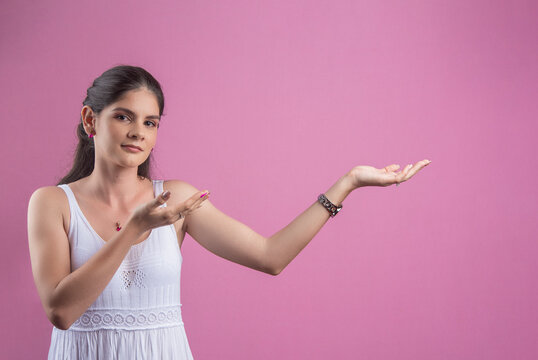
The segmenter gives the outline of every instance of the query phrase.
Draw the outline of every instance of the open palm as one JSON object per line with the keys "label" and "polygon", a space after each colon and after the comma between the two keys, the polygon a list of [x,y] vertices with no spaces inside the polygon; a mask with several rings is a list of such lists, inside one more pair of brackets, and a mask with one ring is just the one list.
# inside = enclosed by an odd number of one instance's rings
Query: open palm
{"label": "open palm", "polygon": [[410,164],[400,171],[396,171],[401,167],[397,164],[393,164],[380,169],[370,166],[360,165],[362,166],[357,166],[350,171],[351,177],[354,187],[375,186],[387,186],[400,183],[406,181],[416,174],[420,170],[432,162],[428,160],[423,160],[414,164]]}

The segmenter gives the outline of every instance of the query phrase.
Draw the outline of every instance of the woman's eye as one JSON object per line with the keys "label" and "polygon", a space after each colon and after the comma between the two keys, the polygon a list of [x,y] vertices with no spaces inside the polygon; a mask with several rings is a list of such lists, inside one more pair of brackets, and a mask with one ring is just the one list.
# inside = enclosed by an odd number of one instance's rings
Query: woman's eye
{"label": "woman's eye", "polygon": [[[117,118],[121,120],[125,120],[123,119],[121,118],[124,118],[128,120],[130,119],[127,116],[123,115],[118,115],[114,117]],[[158,129],[158,127],[155,122],[151,121],[147,120],[149,121],[146,121],[146,123],[150,123],[153,127],[157,127]]]}

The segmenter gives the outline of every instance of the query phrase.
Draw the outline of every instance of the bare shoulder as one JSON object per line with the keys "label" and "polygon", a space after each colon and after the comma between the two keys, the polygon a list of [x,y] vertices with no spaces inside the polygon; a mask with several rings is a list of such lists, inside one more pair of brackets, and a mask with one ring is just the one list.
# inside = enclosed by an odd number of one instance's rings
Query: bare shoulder
{"label": "bare shoulder", "polygon": [[33,192],[30,198],[30,202],[37,202],[39,203],[44,202],[50,206],[61,210],[64,206],[68,208],[68,202],[67,197],[63,189],[57,186],[45,186],[37,189]]}
{"label": "bare shoulder", "polygon": [[51,212],[61,216],[64,221],[64,225],[69,222],[65,218],[65,214],[69,215],[69,205],[67,197],[63,189],[57,186],[45,186],[36,189],[32,194],[29,200],[28,208],[29,212],[28,215],[30,216],[34,214],[33,209],[37,210],[40,209],[46,209],[47,212]]}
{"label": "bare shoulder", "polygon": [[[168,180],[163,180],[163,190],[169,190],[171,194],[170,198],[167,203],[173,206],[174,205],[184,202],[195,194],[200,191],[200,190],[191,184],[185,181],[181,180],[173,179]],[[185,233],[187,230],[187,221],[182,222],[182,227]],[[208,203],[208,200],[204,201]]]}
{"label": "bare shoulder", "polygon": [[199,191],[198,189],[186,181],[174,179],[164,180],[163,185],[163,190],[169,190],[171,194],[169,201],[181,202],[192,196],[195,193]]}
{"label": "bare shoulder", "polygon": [[[167,203],[169,206],[173,206],[183,202],[195,193],[197,189],[186,181],[174,179],[163,180],[163,191],[169,190],[171,195]],[[182,219],[178,220],[183,234],[186,232],[187,223]],[[180,228],[176,226],[176,232]],[[182,242],[182,239],[179,240]]]}

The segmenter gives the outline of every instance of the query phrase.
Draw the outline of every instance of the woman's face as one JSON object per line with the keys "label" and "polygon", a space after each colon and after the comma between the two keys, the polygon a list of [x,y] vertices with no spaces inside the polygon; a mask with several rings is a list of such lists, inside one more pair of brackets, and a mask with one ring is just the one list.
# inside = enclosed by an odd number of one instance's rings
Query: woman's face
{"label": "woman's face", "polygon": [[[127,92],[120,100],[104,108],[95,119],[93,129],[96,158],[103,157],[121,166],[130,167],[137,167],[147,159],[156,142],[157,136],[157,129],[160,121],[158,104],[155,94],[144,88]],[[130,150],[126,145],[138,146],[142,151]]]}

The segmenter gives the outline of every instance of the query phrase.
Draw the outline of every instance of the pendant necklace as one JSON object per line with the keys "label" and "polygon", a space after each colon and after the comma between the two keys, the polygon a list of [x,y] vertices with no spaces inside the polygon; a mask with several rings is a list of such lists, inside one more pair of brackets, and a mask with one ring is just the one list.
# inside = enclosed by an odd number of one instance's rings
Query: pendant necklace
{"label": "pendant necklace", "polygon": [[116,223],[116,231],[120,231],[122,227],[121,228],[120,223],[118,220]]}

